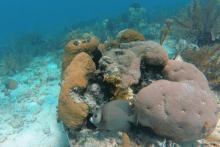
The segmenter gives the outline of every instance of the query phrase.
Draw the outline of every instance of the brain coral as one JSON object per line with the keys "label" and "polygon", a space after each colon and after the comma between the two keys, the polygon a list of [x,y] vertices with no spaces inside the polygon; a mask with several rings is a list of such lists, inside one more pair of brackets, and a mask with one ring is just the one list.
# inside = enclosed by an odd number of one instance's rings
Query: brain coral
{"label": "brain coral", "polygon": [[87,117],[88,113],[88,105],[83,102],[77,102],[73,100],[75,99],[71,97],[70,93],[71,89],[75,88],[76,87],[82,88],[86,88],[88,82],[87,79],[88,74],[93,72],[96,69],[95,64],[92,60],[90,56],[83,52],[76,55],[76,56],[67,68],[64,73],[64,77],[61,86],[61,90],[59,98],[58,110],[58,114],[59,120],[61,120],[67,127],[75,129],[79,128],[82,124],[85,118]]}
{"label": "brain coral", "polygon": [[85,52],[90,54],[91,53],[98,48],[99,42],[96,37],[93,37],[88,40],[72,40],[68,42],[65,48],[63,57],[62,66],[62,70],[63,72],[66,68],[77,54],[81,52]]}
{"label": "brain coral", "polygon": [[144,41],[145,39],[143,35],[136,31],[132,29],[126,29],[124,30],[123,30],[117,34],[117,38],[118,42],[123,43],[125,43],[135,41]]}
{"label": "brain coral", "polygon": [[146,63],[150,64],[148,65],[159,66],[163,66],[167,64],[168,60],[168,56],[166,52],[161,45],[153,41],[135,41],[137,42],[123,43],[120,44],[120,48],[125,49],[129,49],[133,51],[136,55],[144,59]]}
{"label": "brain coral", "polygon": [[204,89],[209,90],[208,82],[206,78],[203,73],[199,70],[193,65],[189,63],[185,62],[178,61],[174,60],[169,60],[169,61],[165,67],[163,73],[164,71],[164,75],[167,80],[179,82],[190,82],[197,85],[201,88]]}
{"label": "brain coral", "polygon": [[210,91],[207,80],[201,72],[194,66],[188,63],[179,61],[174,61],[170,60],[164,69],[164,73],[167,80],[159,80],[142,89],[136,96],[135,107],[135,111],[137,115],[138,120],[141,125],[152,128],[158,135],[164,136],[178,142],[192,141],[193,140],[204,138],[211,134],[215,127],[218,119],[217,112],[218,114],[218,108],[216,100],[214,94]]}

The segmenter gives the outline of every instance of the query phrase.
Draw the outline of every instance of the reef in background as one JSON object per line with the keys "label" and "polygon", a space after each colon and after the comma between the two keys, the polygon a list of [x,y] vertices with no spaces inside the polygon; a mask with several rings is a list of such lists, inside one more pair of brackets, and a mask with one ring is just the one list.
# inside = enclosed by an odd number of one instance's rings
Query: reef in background
{"label": "reef in background", "polygon": [[177,27],[176,34],[180,33],[179,34],[180,36],[190,40],[196,43],[200,46],[212,44],[218,41],[219,43],[220,35],[220,28],[219,30],[220,22],[220,15],[219,17],[220,9],[220,2],[217,0],[193,0],[191,4],[189,6],[182,10],[182,11],[179,15],[179,16],[174,17],[175,23],[176,21]]}

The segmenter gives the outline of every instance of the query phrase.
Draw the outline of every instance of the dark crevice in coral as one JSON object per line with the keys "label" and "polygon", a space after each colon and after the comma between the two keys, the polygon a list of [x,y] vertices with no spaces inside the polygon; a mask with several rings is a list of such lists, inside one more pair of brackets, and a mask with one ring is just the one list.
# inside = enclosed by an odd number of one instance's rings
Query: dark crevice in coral
{"label": "dark crevice in coral", "polygon": [[101,59],[102,55],[101,51],[97,49],[95,50],[91,53],[93,62],[94,62],[97,68],[99,67],[99,60]]}
{"label": "dark crevice in coral", "polygon": [[102,91],[104,95],[104,99],[101,99],[101,100],[97,98],[96,101],[98,105],[100,105],[106,102],[109,102],[110,100],[113,96],[112,92],[113,90],[113,86],[108,83],[104,81],[104,77],[102,73],[101,72],[97,70],[93,75],[94,76],[90,76],[89,81],[89,83],[96,83],[100,86],[101,90]]}
{"label": "dark crevice in coral", "polygon": [[135,94],[141,90],[142,88],[147,86],[153,82],[151,81],[161,80],[159,79],[164,79],[163,74],[162,76],[162,71],[164,67],[160,66],[155,66],[149,65],[143,60],[142,59],[140,68],[141,70],[141,77],[138,84],[133,85],[131,86],[133,90],[134,94]]}
{"label": "dark crevice in coral", "polygon": [[86,119],[86,126],[88,129],[95,130],[97,127],[92,123],[91,122],[89,119],[91,118],[93,114],[91,113],[89,113]]}
{"label": "dark crevice in coral", "polygon": [[[137,144],[141,144],[142,141],[142,143],[145,142],[147,144],[155,144],[156,142],[155,138],[163,138],[161,137],[154,132],[153,129],[149,128],[150,127],[146,127],[139,125],[135,126],[133,125],[130,130],[132,130],[128,133],[130,137],[130,138],[134,140],[133,141]],[[145,138],[147,135],[148,139],[149,140],[145,140],[144,136]]]}
{"label": "dark crevice in coral", "polygon": [[215,43],[217,41],[212,41],[212,37],[210,32],[206,32],[202,33],[198,38],[197,41],[199,47],[206,45],[211,45]]}

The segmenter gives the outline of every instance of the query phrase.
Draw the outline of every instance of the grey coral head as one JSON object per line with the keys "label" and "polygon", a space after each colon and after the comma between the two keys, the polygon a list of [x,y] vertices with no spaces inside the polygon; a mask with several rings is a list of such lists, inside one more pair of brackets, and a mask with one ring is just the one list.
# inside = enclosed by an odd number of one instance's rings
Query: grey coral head
{"label": "grey coral head", "polygon": [[96,127],[101,121],[102,117],[102,113],[101,109],[97,108],[96,109],[93,113],[92,117],[90,118],[90,122],[94,124]]}

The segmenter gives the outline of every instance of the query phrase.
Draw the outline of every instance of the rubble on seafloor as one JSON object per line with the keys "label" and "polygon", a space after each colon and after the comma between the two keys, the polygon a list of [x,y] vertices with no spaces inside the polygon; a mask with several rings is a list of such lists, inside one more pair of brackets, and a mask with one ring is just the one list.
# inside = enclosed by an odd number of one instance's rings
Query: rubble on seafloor
{"label": "rubble on seafloor", "polygon": [[[80,44],[75,44],[72,40],[67,45],[73,47],[76,54],[72,57],[70,64],[63,72],[58,107],[58,120],[62,122],[69,137],[70,146],[155,146],[163,147],[168,146],[197,146],[205,138],[209,136],[216,127],[218,119],[218,108],[216,98],[208,86],[208,82],[203,74],[193,65],[182,61],[170,60],[165,50],[157,43],[153,41],[145,41],[141,34],[133,30],[128,29],[120,32],[114,41],[114,45],[108,42],[106,42],[90,50],[87,44],[79,49],[76,47]],[[94,55],[93,51],[99,52],[98,60]],[[64,63],[66,53],[64,53]]]}
{"label": "rubble on seafloor", "polygon": [[63,147],[68,146],[67,139],[61,125],[57,122],[56,117],[57,95],[59,94],[60,68],[58,64],[59,62],[54,54],[48,54],[43,57],[34,58],[30,64],[25,70],[20,73],[16,74],[12,76],[6,75],[0,77],[0,81],[4,83],[0,85],[0,144],[1,147],[10,147],[17,146],[24,147],[33,146],[31,147],[40,146],[44,146]]}

